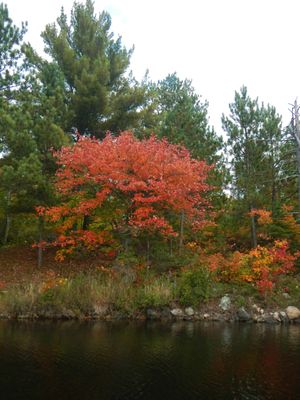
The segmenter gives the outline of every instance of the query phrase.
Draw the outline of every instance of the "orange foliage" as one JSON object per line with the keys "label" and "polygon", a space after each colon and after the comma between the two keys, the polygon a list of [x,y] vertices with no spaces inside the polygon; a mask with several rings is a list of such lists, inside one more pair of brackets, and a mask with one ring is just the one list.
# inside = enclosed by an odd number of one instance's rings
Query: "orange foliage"
{"label": "orange foliage", "polygon": [[287,231],[291,232],[294,236],[294,241],[295,239],[296,243],[300,244],[300,225],[297,221],[295,217],[298,214],[293,214],[293,207],[285,205],[282,208],[283,214],[282,221],[285,226]]}
{"label": "orange foliage", "polygon": [[244,253],[238,252],[233,252],[230,256],[226,257],[219,253],[208,255],[201,254],[201,261],[207,264],[218,280],[229,282],[246,282],[255,284],[262,293],[272,290],[278,276],[284,274],[288,274],[294,270],[295,262],[300,255],[296,252],[294,255],[290,253],[287,241],[275,241],[272,247],[257,246],[256,248]]}
{"label": "orange foliage", "polygon": [[46,272],[46,278],[42,283],[40,288],[40,292],[42,293],[46,292],[51,289],[61,286],[63,286],[67,284],[68,280],[67,278],[60,277],[59,275],[55,273],[56,272],[51,270]]}
{"label": "orange foliage", "polygon": [[[129,132],[124,132],[118,138],[108,134],[102,142],[84,137],[72,147],[64,147],[56,155],[60,168],[57,173],[56,187],[64,200],[61,205],[49,208],[46,212],[47,217],[58,225],[59,236],[56,244],[65,249],[57,255],[62,259],[67,252],[72,252],[77,246],[83,246],[91,250],[106,244],[112,245],[114,238],[114,232],[121,232],[129,229],[133,236],[143,231],[157,233],[165,236],[176,236],[177,234],[172,224],[170,216],[183,212],[194,228],[200,229],[205,222],[207,212],[209,205],[204,195],[210,188],[206,182],[207,174],[211,168],[203,161],[193,160],[187,150],[179,146],[170,144],[165,140],[160,141],[155,136],[139,141]],[[95,221],[99,219],[98,224],[91,224],[92,228],[85,230],[78,228],[85,216]],[[108,210],[105,218],[99,215],[99,210]],[[38,212],[45,212],[39,207]]]}
{"label": "orange foliage", "polygon": [[252,209],[250,213],[249,212],[249,216],[255,216],[257,217],[257,221],[259,225],[268,225],[272,223],[272,212],[264,209]]}

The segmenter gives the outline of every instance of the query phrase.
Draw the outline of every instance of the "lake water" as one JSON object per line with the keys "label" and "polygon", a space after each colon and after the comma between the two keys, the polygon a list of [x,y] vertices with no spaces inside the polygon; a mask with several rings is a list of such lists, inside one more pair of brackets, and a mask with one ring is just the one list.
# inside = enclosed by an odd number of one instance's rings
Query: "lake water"
{"label": "lake water", "polygon": [[105,400],[124,399],[174,400],[203,399],[300,399],[300,326],[270,326],[266,325],[178,322],[174,323],[88,322],[20,322],[0,321],[0,399],[6,400],[55,399],[62,400],[89,399]]}

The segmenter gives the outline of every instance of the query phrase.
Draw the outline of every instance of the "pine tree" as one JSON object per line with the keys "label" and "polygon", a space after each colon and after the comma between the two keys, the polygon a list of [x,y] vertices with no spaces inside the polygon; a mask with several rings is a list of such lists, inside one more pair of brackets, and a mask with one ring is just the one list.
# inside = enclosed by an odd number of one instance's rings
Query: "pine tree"
{"label": "pine tree", "polygon": [[1,93],[0,100],[1,103],[9,97],[11,92],[17,87],[20,77],[22,71],[20,61],[23,57],[21,49],[21,43],[26,30],[26,24],[22,24],[21,29],[14,25],[9,15],[8,9],[6,5],[0,2],[0,95]]}
{"label": "pine tree", "polygon": [[52,68],[57,68],[63,80],[65,102],[68,107],[68,123],[69,129],[74,125],[81,133],[88,132],[99,137],[103,137],[106,131],[110,130],[116,133],[124,129],[131,129],[138,125],[140,114],[140,109],[145,100],[145,89],[132,77],[127,75],[132,50],[127,50],[123,45],[120,36],[116,39],[110,30],[111,24],[111,17],[106,11],[96,16],[92,0],[86,0],[85,5],[75,2],[71,14],[70,23],[62,8],[61,14],[56,23],[47,25],[42,35],[45,45],[45,49],[52,59]]}
{"label": "pine tree", "polygon": [[42,77],[32,64],[30,57],[33,53],[29,45],[24,45],[23,38],[26,30],[24,23],[21,29],[14,26],[10,18],[6,6],[1,5],[0,10],[1,44],[0,50],[1,72],[0,90],[1,94],[0,121],[0,193],[2,212],[4,217],[2,242],[7,243],[12,216],[22,212],[32,212],[35,206],[41,204],[48,204],[52,202],[54,197],[51,182],[56,166],[52,154],[52,149],[59,149],[66,141],[66,136],[60,126],[58,109],[62,109],[62,105],[56,91],[52,96],[44,91],[46,87],[42,81]]}
{"label": "pine tree", "polygon": [[[269,106],[259,105],[258,99],[252,100],[248,95],[247,88],[243,86],[239,92],[235,92],[235,97],[234,102],[229,105],[230,111],[230,116],[225,118],[224,114],[222,118],[223,127],[228,136],[228,151],[231,159],[232,171],[232,193],[237,202],[237,206],[243,216],[252,210],[260,207],[275,208],[278,184],[278,177],[280,173],[280,166],[278,162],[280,157],[281,135],[281,118],[277,113],[274,107]],[[250,221],[252,246],[257,246],[256,227],[256,223],[254,215],[251,215]]]}
{"label": "pine tree", "polygon": [[166,137],[171,143],[182,144],[190,150],[193,157],[205,160],[210,163],[214,163],[220,158],[217,153],[221,148],[222,140],[209,125],[208,120],[208,104],[206,100],[202,102],[200,97],[195,91],[190,80],[180,80],[175,73],[169,75],[163,80],[158,82],[157,89],[157,95],[159,122],[158,134],[162,137]]}

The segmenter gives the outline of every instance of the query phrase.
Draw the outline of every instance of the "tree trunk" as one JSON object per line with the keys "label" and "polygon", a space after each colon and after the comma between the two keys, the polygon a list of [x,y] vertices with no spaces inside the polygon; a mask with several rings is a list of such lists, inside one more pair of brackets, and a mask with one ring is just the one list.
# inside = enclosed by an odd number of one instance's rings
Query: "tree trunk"
{"label": "tree trunk", "polygon": [[90,222],[90,216],[86,215],[84,215],[83,220],[82,229],[84,230],[88,230],[88,229]]}
{"label": "tree trunk", "polygon": [[276,198],[276,186],[274,181],[273,180],[272,189],[272,198],[271,200],[272,204],[271,206],[272,210],[272,214],[273,216],[275,212]]}
{"label": "tree trunk", "polygon": [[126,255],[128,252],[128,246],[129,248],[128,244],[129,240],[128,238],[125,238],[124,243],[124,251]]}
{"label": "tree trunk", "polygon": [[11,220],[11,216],[9,215],[10,211],[9,209],[10,207],[11,193],[10,189],[7,193],[7,197],[6,212],[6,222],[4,235],[3,240],[3,245],[6,245],[8,240],[9,230],[10,232]]}
{"label": "tree trunk", "polygon": [[11,216],[7,215],[6,216],[6,223],[4,235],[3,241],[3,245],[6,245],[8,240],[9,230],[10,232],[11,220]]}

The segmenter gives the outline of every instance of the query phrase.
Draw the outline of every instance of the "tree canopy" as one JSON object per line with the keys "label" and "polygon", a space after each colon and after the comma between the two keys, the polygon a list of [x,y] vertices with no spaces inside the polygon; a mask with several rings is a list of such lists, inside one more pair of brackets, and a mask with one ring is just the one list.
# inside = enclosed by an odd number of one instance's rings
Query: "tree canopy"
{"label": "tree canopy", "polygon": [[[205,194],[209,189],[206,179],[209,168],[205,162],[192,159],[188,151],[175,145],[169,144],[166,140],[160,141],[154,137],[139,141],[129,132],[125,132],[116,138],[109,135],[101,142],[84,138],[72,147],[64,147],[57,155],[60,168],[57,172],[56,186],[64,200],[61,205],[50,208],[47,212],[53,222],[60,221],[59,230],[61,234],[58,239],[60,245],[64,247],[71,243],[74,248],[79,240],[87,246],[93,246],[112,241],[124,232],[134,236],[140,233],[158,233],[164,236],[177,236],[176,231],[172,225],[172,216],[184,212],[195,228],[201,227],[205,220],[208,210],[208,202],[205,198]],[[90,223],[88,229],[83,229],[84,216],[89,216]]]}
{"label": "tree canopy", "polygon": [[145,101],[145,95],[143,87],[132,77],[127,73],[133,49],[127,50],[122,43],[121,37],[115,38],[111,30],[111,17],[106,11],[96,15],[92,0],[86,0],[85,4],[75,2],[72,8],[70,22],[63,9],[56,23],[48,24],[42,35],[45,45],[45,50],[51,57],[50,65],[46,64],[47,68],[55,69],[63,83],[65,100],[69,110],[68,119],[69,130],[74,125],[81,133],[88,132],[99,137],[104,137],[106,130],[117,132],[128,128],[132,128],[136,125],[139,118],[139,109]]}

